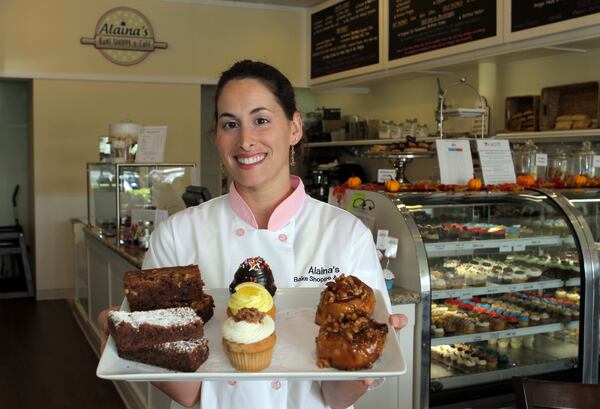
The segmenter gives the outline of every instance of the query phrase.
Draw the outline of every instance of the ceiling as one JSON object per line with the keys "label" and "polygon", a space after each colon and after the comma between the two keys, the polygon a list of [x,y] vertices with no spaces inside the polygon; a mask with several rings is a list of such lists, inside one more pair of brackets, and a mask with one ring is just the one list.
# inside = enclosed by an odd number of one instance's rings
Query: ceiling
{"label": "ceiling", "polygon": [[323,2],[325,0],[226,0],[229,1],[248,3],[262,4],[277,5],[293,7],[307,7],[305,8],[311,7]]}

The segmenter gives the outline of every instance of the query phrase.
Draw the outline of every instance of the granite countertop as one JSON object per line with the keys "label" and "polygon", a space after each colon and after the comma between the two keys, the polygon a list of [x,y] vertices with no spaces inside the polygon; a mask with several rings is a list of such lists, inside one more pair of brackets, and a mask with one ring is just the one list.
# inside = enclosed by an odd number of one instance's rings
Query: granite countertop
{"label": "granite countertop", "polygon": [[128,262],[136,267],[136,268],[141,269],[143,261],[145,255],[145,251],[135,247],[120,245],[117,244],[117,237],[109,237],[103,234],[102,230],[94,226],[85,226],[83,229],[87,234],[96,239],[110,249],[114,251]]}
{"label": "granite countertop", "polygon": [[390,295],[391,305],[406,304],[412,304],[420,302],[420,293],[400,287],[396,286],[391,289]]}

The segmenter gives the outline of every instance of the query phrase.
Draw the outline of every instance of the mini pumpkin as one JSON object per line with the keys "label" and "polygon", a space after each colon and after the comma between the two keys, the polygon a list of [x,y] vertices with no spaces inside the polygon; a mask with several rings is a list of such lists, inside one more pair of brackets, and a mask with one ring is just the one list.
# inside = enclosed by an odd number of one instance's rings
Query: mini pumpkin
{"label": "mini pumpkin", "polygon": [[521,175],[517,176],[517,184],[527,187],[534,185],[535,181],[535,178],[531,175]]}
{"label": "mini pumpkin", "polygon": [[356,176],[352,176],[354,177],[350,177],[347,181],[347,184],[348,188],[353,189],[355,189],[361,186],[362,182],[360,178]]}
{"label": "mini pumpkin", "polygon": [[470,191],[471,190],[477,191],[481,189],[483,185],[482,180],[478,178],[473,178],[468,180],[467,185]]}
{"label": "mini pumpkin", "polygon": [[399,191],[401,186],[399,182],[398,181],[393,179],[388,179],[390,180],[386,180],[384,184],[385,190],[388,192],[397,192]]}
{"label": "mini pumpkin", "polygon": [[573,184],[577,187],[582,187],[586,185],[588,181],[588,180],[587,176],[579,174],[580,175],[576,175],[573,179]]}

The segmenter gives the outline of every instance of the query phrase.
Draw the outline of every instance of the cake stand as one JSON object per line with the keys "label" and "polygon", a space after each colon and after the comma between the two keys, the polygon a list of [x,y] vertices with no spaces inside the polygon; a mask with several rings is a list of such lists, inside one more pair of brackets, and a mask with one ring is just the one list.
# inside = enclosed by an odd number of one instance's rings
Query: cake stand
{"label": "cake stand", "polygon": [[363,157],[375,159],[387,159],[396,171],[396,180],[400,183],[406,183],[408,182],[405,176],[405,170],[408,165],[413,159],[428,158],[432,157],[436,154],[433,150],[426,152],[410,152],[388,153],[389,152],[381,153],[365,153]]}

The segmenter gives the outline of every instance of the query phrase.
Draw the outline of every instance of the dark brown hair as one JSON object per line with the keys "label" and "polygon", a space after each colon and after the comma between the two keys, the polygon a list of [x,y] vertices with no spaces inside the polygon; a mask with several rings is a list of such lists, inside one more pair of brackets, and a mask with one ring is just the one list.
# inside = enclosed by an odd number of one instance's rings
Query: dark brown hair
{"label": "dark brown hair", "polygon": [[273,94],[289,120],[293,120],[293,115],[297,111],[294,90],[289,80],[278,70],[272,66],[262,62],[249,60],[243,60],[237,62],[227,70],[222,73],[217,85],[215,100],[215,112],[214,116],[215,122],[218,118],[218,101],[222,90],[227,83],[233,80],[254,79],[262,83]]}

